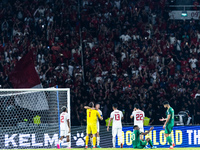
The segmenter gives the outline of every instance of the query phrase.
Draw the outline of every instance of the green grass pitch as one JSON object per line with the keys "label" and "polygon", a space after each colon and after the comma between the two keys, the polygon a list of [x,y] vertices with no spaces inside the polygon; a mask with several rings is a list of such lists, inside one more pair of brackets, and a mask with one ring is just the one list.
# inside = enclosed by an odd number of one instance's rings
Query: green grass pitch
{"label": "green grass pitch", "polygon": [[[174,150],[200,150],[200,146],[199,148],[174,148]],[[120,148],[101,148],[101,150],[115,150],[119,149],[120,150]],[[59,149],[22,149],[25,150],[57,150]],[[84,148],[73,148],[70,150],[84,150]],[[158,148],[155,150],[168,150],[168,148]],[[128,148],[124,148],[124,150],[132,150],[134,149]],[[62,148],[60,150],[69,150],[66,148]],[[91,150],[91,148],[88,148],[88,150]],[[17,150],[19,150],[18,148]]]}

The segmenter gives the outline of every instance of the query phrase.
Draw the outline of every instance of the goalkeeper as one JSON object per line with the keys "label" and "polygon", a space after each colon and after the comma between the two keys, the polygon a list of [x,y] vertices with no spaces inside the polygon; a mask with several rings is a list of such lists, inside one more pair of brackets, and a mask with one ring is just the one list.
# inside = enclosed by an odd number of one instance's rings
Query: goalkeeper
{"label": "goalkeeper", "polygon": [[148,142],[152,149],[154,149],[157,147],[153,146],[151,139],[150,141],[150,138],[145,139],[147,140],[140,140],[140,134],[142,135],[146,135],[154,129],[152,126],[149,131],[144,133],[142,133],[144,132],[140,133],[139,128],[136,124],[134,127],[134,130],[131,136],[132,144],[134,149],[141,149],[145,148],[145,147],[147,143]]}

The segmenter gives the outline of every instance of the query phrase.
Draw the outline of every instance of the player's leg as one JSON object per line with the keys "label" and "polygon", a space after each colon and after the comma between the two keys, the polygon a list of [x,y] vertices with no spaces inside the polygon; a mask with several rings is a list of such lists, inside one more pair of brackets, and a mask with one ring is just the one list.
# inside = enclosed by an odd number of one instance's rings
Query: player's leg
{"label": "player's leg", "polygon": [[[140,132],[144,132],[144,127],[143,126],[139,126],[140,130]],[[143,140],[144,138],[144,136],[140,134],[140,140]]]}
{"label": "player's leg", "polygon": [[115,148],[116,138],[117,133],[117,129],[116,128],[112,128],[112,138],[113,148]]}
{"label": "player's leg", "polygon": [[86,130],[87,133],[85,143],[85,146],[86,144],[85,148],[88,148],[89,136],[91,133],[91,126],[89,125],[87,125],[87,130],[86,128],[87,132]]}
{"label": "player's leg", "polygon": [[117,131],[117,135],[120,141],[120,147],[123,148],[123,141],[122,132],[122,128],[118,128]]}
{"label": "player's leg", "polygon": [[169,142],[170,148],[171,149],[173,149],[173,145],[172,140],[170,135],[172,131],[173,127],[169,125],[168,124],[165,128],[165,136],[168,142]]}
{"label": "player's leg", "polygon": [[[149,144],[153,150],[154,149],[157,147],[153,146],[153,144],[150,138],[147,138],[146,141],[146,143],[150,143]],[[144,143],[143,143],[143,144],[147,145]]]}
{"label": "player's leg", "polygon": [[145,148],[145,147],[147,143],[147,141],[145,139],[144,141],[140,140],[139,144],[137,146],[138,149],[142,149]]}
{"label": "player's leg", "polygon": [[97,125],[95,123],[92,127],[93,141],[93,148],[97,147],[96,146],[96,139],[97,129]]}
{"label": "player's leg", "polygon": [[93,135],[91,134],[90,136],[91,148],[93,148]]}
{"label": "player's leg", "polygon": [[63,139],[65,135],[65,131],[63,130],[60,131],[60,136],[61,136],[57,145],[57,148],[60,149],[60,144],[61,144]]}
{"label": "player's leg", "polygon": [[69,150],[71,147],[70,140],[69,136],[71,135],[67,135],[66,138],[67,143]]}
{"label": "player's leg", "polygon": [[71,148],[70,137],[69,128],[67,127],[65,131],[66,139],[68,148],[70,149]]}
{"label": "player's leg", "polygon": [[99,136],[100,126],[98,122],[97,124],[97,148],[101,148],[100,145],[100,134]]}

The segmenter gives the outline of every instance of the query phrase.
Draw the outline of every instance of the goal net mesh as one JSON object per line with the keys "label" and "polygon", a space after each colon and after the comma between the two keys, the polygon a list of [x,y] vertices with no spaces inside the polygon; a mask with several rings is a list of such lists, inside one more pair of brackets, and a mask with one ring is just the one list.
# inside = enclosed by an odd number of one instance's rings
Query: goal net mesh
{"label": "goal net mesh", "polygon": [[[68,96],[69,92],[68,90],[56,91],[60,89],[58,89],[47,91],[43,89],[38,90],[38,91],[34,89],[34,91],[27,90],[19,91],[0,91],[0,103],[1,101],[0,110],[1,114],[0,123],[0,138],[1,144],[0,148],[2,149],[7,148],[11,149],[12,148],[55,148],[58,142],[59,136],[59,117],[60,113],[59,111],[62,106],[67,106],[68,110],[70,110],[69,102],[70,100]],[[62,146],[63,147],[67,146],[66,143],[63,143]]]}

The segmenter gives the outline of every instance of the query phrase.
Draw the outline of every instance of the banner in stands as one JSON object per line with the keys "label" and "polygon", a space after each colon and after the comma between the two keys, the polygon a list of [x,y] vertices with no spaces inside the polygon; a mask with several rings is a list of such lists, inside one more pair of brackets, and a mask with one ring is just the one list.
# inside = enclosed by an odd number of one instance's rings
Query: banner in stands
{"label": "banner in stands", "polygon": [[[11,130],[12,126],[9,131],[1,130],[0,137],[0,149],[11,149],[15,148],[17,149],[26,148],[30,149],[31,148],[56,148],[58,141],[59,137],[58,128],[57,126],[47,127],[46,129],[38,127],[30,127],[21,129],[13,127],[12,132]],[[173,140],[177,147],[199,147],[200,143],[200,126],[175,126],[171,135]],[[86,126],[79,127],[72,127],[71,140],[71,148],[82,148],[85,146]],[[165,137],[164,136],[164,129],[160,126],[156,126],[152,132],[144,137],[152,139],[154,145],[160,148],[170,147],[169,146]],[[112,147],[112,128],[108,133],[105,126],[101,126],[100,131],[100,147],[107,148]],[[131,138],[131,134],[133,130],[133,127],[123,127],[123,138],[124,138],[123,142],[125,148],[131,148],[132,146]],[[62,145],[62,149],[67,147],[66,139],[64,139],[64,143]],[[116,147],[119,147],[120,142],[116,139]],[[145,127],[146,132],[150,127]],[[89,141],[89,147],[91,146]]]}
{"label": "banner in stands", "polygon": [[[175,143],[176,147],[199,147],[200,143],[200,126],[175,126],[173,129],[172,134],[171,132],[172,141]],[[161,148],[169,147],[169,146],[166,139],[164,135],[165,130],[161,127],[163,126],[156,126],[152,132],[145,136],[145,140],[146,138],[150,138],[152,141],[154,146],[158,146],[156,147]],[[123,141],[125,149],[126,148],[130,148],[132,147],[131,134],[133,130],[133,127],[123,127],[123,135],[124,141]],[[115,140],[117,141],[116,146],[117,148],[120,145],[119,140]],[[148,131],[150,127],[144,127],[144,131]]]}
{"label": "banner in stands", "polygon": [[192,19],[192,18],[196,20],[199,19],[200,15],[200,12],[198,11],[188,11],[184,12],[188,14],[187,15],[183,17],[182,15],[183,11],[172,11],[170,12],[169,13],[170,19],[175,20],[173,19],[178,20],[188,20]]}

